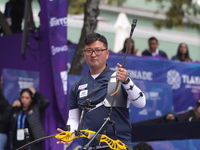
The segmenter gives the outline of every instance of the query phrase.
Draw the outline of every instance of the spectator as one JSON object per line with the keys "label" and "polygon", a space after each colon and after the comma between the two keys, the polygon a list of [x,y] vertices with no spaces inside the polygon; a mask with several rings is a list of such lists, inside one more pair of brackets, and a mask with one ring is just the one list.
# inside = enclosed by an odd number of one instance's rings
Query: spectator
{"label": "spectator", "polygon": [[193,111],[192,109],[192,114],[190,118],[189,117],[189,121],[193,121],[200,120],[200,99],[198,99],[195,107]]}
{"label": "spectator", "polygon": [[178,118],[176,114],[173,110],[169,110],[163,118],[163,122],[166,123],[178,122]]}
{"label": "spectator", "polygon": [[152,37],[148,39],[148,41],[149,49],[147,49],[142,52],[142,56],[160,56],[166,58],[168,58],[166,53],[165,52],[158,49],[159,44],[157,39],[154,37]]}
{"label": "spectator", "polygon": [[141,142],[139,143],[133,147],[133,150],[153,150],[152,146],[148,144],[145,142]]}
{"label": "spectator", "polygon": [[172,61],[173,60],[179,61],[192,62],[192,60],[189,55],[188,47],[186,43],[180,43],[178,47],[177,54],[176,55],[172,57]]}
{"label": "spectator", "polygon": [[[127,54],[139,56],[141,56],[141,54],[136,48],[135,50],[135,45],[133,39],[130,39],[130,45],[129,45]],[[129,38],[126,38],[124,42],[124,44],[123,49],[119,52],[121,53],[125,53],[126,51],[127,46],[128,44]]]}
{"label": "spectator", "polygon": [[[13,105],[13,109],[11,119],[11,146],[12,150],[14,150],[22,146],[28,142],[29,142],[34,140],[45,136],[45,133],[42,127],[40,119],[40,112],[46,108],[49,104],[49,100],[33,88],[26,88],[28,89],[23,89],[20,93],[20,95],[19,100],[14,101]],[[41,150],[41,143],[39,143],[32,145],[31,148],[33,150]]]}
{"label": "spectator", "polygon": [[[7,137],[8,133],[8,126],[10,114],[11,107],[8,102],[5,98],[2,91],[2,86],[1,86],[0,91],[0,150],[5,150],[6,148],[7,139],[8,135]],[[2,85],[2,78],[1,80],[1,85]]]}
{"label": "spectator", "polygon": [[18,33],[22,32],[22,22],[24,15],[25,0],[10,0],[6,3],[5,8],[4,14],[6,18],[9,25],[10,26],[13,33]]}

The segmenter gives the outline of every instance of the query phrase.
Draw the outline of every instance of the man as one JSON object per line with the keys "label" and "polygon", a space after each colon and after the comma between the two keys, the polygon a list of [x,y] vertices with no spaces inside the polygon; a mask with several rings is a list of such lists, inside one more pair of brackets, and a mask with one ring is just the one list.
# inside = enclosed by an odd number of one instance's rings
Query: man
{"label": "man", "polygon": [[[115,126],[117,135],[113,131],[111,123],[99,133],[102,134],[106,134],[110,138],[116,140],[116,138],[124,143],[129,147],[132,147],[131,142],[131,126],[129,120],[129,115],[128,104],[131,102],[137,107],[141,108],[145,106],[146,102],[145,96],[142,91],[138,88],[128,76],[128,72],[118,63],[119,71],[115,72],[108,67],[106,63],[109,56],[109,51],[107,48],[107,41],[105,37],[97,33],[93,33],[88,35],[85,40],[84,54],[84,58],[89,67],[89,72],[78,80],[71,88],[70,99],[70,105],[69,116],[67,124],[71,126],[71,132],[77,131],[80,119],[80,115],[83,110],[85,105],[95,106],[95,107],[86,112],[83,118],[82,124],[80,125],[81,129],[88,129],[96,132],[101,127],[108,115],[110,111],[111,105],[114,105],[111,113],[111,121],[115,122]],[[107,150],[109,149],[105,143],[101,143],[101,146],[97,141],[93,141],[89,148],[93,147],[93,149],[101,149],[103,148]],[[113,94],[116,88],[116,79],[119,84],[118,92],[113,96],[109,95]],[[83,147],[87,144],[89,140],[83,137]],[[58,141],[57,144],[61,143],[69,145],[71,142]],[[56,129],[60,132],[64,130]],[[112,100],[114,103],[112,104]]]}
{"label": "man", "polygon": [[159,44],[157,39],[155,37],[151,37],[151,39],[150,37],[148,41],[149,47],[149,49],[144,50],[142,53],[143,56],[158,56],[156,55],[166,58],[168,58],[166,53],[165,52],[158,49]]}

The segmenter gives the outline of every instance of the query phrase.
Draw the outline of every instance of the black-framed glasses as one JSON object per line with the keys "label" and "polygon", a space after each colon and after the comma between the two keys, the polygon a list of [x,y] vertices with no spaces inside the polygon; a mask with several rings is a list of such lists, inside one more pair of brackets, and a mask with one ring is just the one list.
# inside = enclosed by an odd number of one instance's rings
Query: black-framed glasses
{"label": "black-framed glasses", "polygon": [[85,49],[84,52],[87,56],[89,56],[93,54],[94,51],[95,55],[99,56],[100,55],[101,55],[103,51],[108,50],[106,49],[93,49],[95,50],[91,49]]}

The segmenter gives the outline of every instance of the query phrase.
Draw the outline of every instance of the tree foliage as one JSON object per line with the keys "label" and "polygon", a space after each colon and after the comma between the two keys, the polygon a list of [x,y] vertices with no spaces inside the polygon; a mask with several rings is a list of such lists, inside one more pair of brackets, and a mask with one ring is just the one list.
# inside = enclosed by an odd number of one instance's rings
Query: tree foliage
{"label": "tree foliage", "polygon": [[[86,0],[68,0],[68,13],[71,14],[80,14],[84,13],[84,5],[86,2]],[[101,0],[101,2],[104,2],[108,4],[109,5],[113,5],[122,6],[123,4],[126,0]]]}
{"label": "tree foliage", "polygon": [[182,29],[187,26],[188,27],[194,28],[199,30],[200,32],[200,20],[196,18],[200,17],[200,7],[198,4],[197,6],[197,1],[193,0],[145,0],[148,2],[156,1],[159,5],[159,10],[156,11],[158,12],[163,11],[164,8],[167,9],[164,13],[165,13],[166,19],[163,20],[159,19],[154,22],[154,26],[158,29],[160,29],[163,27],[169,28],[170,29],[174,27],[179,28],[177,29]]}

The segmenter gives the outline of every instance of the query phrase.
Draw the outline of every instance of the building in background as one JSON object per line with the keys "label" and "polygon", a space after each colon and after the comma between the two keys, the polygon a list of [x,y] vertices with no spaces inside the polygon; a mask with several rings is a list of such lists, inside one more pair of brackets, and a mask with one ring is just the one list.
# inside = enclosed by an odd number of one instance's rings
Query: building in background
{"label": "building in background", "polygon": [[[138,0],[126,0],[122,7],[115,6],[111,6],[104,4],[102,0],[99,6],[100,10],[100,14],[98,18],[99,19],[97,28],[96,32],[103,34],[107,37],[109,45],[108,46],[110,50],[114,51],[115,37],[116,29],[115,31],[114,25],[120,12],[124,12],[127,16],[131,25],[133,19],[136,18],[137,20],[137,25],[135,29],[132,37],[135,42],[135,48],[141,52],[149,46],[147,41],[149,37],[154,36],[159,40],[159,48],[166,52],[169,58],[176,54],[179,43],[184,42],[188,44],[191,57],[193,61],[200,61],[200,33],[193,29],[185,28],[183,30],[179,30],[175,28],[171,29],[162,29],[159,31],[153,26],[153,22],[157,19],[164,19],[165,17],[164,13],[155,13],[158,7],[157,3],[153,2],[147,4],[145,0],[136,1]],[[81,30],[83,25],[83,21],[84,15],[68,15],[68,26],[67,30],[68,40],[74,43],[78,43],[81,34]],[[39,19],[38,14],[40,9],[37,0],[33,0],[32,4],[33,12],[34,19],[36,23],[36,26],[39,26]],[[4,12],[4,7],[6,0],[0,1],[0,11]],[[200,18],[195,18],[196,20],[200,22]],[[118,44],[121,45],[121,43]]]}

